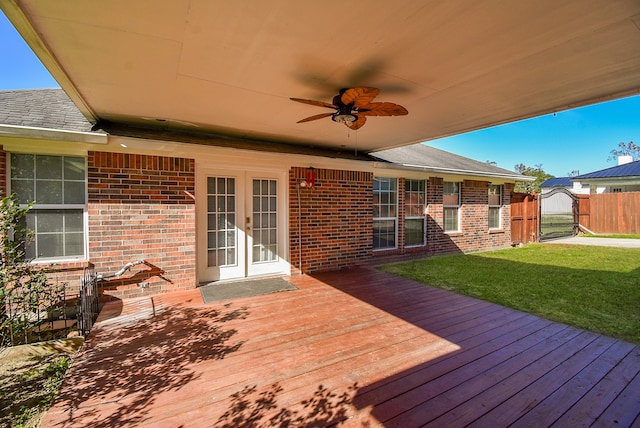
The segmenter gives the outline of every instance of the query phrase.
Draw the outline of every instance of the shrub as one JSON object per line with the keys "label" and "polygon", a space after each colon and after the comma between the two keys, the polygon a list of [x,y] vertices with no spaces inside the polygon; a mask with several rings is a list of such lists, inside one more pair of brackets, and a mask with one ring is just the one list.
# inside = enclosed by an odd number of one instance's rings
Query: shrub
{"label": "shrub", "polygon": [[0,208],[0,340],[0,346],[10,346],[30,342],[29,335],[48,315],[48,311],[64,299],[64,285],[54,285],[49,282],[48,269],[40,265],[35,264],[25,258],[25,248],[32,239],[34,233],[26,228],[25,218],[32,205],[22,208],[13,195],[2,197]]}

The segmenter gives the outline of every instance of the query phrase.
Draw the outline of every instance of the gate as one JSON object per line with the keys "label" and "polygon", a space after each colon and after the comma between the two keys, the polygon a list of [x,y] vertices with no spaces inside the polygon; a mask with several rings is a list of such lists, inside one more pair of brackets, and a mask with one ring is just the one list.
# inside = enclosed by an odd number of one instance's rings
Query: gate
{"label": "gate", "polygon": [[540,230],[539,239],[542,241],[562,237],[576,235],[579,227],[579,210],[578,197],[566,189],[561,188],[557,188],[548,193],[540,194]]}
{"label": "gate", "polygon": [[529,242],[537,242],[538,236],[539,194],[517,193],[512,193],[511,198],[511,234],[512,244],[516,245],[521,244],[525,244]]}
{"label": "gate", "polygon": [[77,317],[78,327],[80,334],[86,337],[90,331],[99,314],[97,276],[92,266],[91,268],[85,268],[81,282],[77,311]]}

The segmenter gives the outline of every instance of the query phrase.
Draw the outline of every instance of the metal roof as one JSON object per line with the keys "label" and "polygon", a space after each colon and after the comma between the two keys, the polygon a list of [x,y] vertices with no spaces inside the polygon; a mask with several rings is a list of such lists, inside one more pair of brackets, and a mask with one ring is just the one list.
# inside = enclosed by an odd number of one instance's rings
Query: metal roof
{"label": "metal roof", "polygon": [[598,179],[601,178],[623,178],[640,177],[640,160],[608,168],[574,177],[574,180]]}
{"label": "metal roof", "polygon": [[544,181],[539,187],[543,188],[562,187],[573,186],[573,182],[571,178],[569,177],[553,177],[555,178],[550,178]]}

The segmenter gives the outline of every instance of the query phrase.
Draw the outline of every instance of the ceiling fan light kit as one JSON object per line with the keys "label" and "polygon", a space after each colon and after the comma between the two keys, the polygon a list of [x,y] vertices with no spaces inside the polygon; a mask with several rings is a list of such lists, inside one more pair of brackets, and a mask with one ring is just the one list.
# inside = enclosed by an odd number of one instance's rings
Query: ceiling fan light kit
{"label": "ceiling fan light kit", "polygon": [[334,121],[338,123],[343,123],[348,126],[352,124],[353,122],[357,121],[358,117],[352,114],[344,114],[336,113],[331,116],[333,121]]}
{"label": "ceiling fan light kit", "polygon": [[289,98],[293,101],[337,110],[333,113],[325,113],[312,116],[302,119],[296,123],[301,123],[321,119],[329,116],[334,122],[343,123],[352,130],[356,130],[362,127],[366,122],[367,116],[399,116],[408,114],[407,109],[400,105],[388,102],[373,102],[373,99],[379,94],[379,89],[371,87],[357,87],[353,88],[343,88],[339,92],[333,99],[333,103],[296,98]]}

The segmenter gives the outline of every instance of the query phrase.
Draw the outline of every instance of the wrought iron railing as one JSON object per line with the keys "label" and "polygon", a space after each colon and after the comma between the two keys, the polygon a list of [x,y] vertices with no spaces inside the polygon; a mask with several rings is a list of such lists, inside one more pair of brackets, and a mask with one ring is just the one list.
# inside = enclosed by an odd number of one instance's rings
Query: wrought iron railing
{"label": "wrought iron railing", "polygon": [[79,333],[84,336],[88,335],[96,320],[99,314],[98,291],[98,277],[93,267],[84,268],[79,294],[77,308],[77,320]]}

